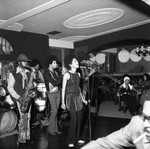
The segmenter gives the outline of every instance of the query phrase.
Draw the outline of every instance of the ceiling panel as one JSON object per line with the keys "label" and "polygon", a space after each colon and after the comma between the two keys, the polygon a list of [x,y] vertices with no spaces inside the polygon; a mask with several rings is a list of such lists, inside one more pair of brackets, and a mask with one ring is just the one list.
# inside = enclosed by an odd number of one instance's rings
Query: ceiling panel
{"label": "ceiling panel", "polygon": [[[0,28],[4,29],[8,26],[10,26],[15,23],[19,23],[23,25],[22,31],[30,32],[34,33],[43,34],[47,34],[48,32],[57,31],[61,33],[54,35],[49,35],[50,38],[57,39],[68,38],[72,39],[74,42],[83,40],[103,35],[112,32],[116,32],[123,29],[129,28],[143,24],[150,23],[150,16],[148,11],[149,7],[144,3],[139,0],[130,1],[120,0],[63,0],[21,0],[0,0],[0,20],[4,20],[0,24]],[[124,15],[120,18],[114,21],[94,27],[76,29],[70,28],[65,27],[63,24],[66,20],[77,15],[94,10],[100,9],[104,9],[107,8],[115,8],[120,9],[124,11]],[[48,8],[40,10],[45,3]],[[31,10],[35,10],[33,9],[38,9],[37,13],[33,14]],[[83,36],[85,38],[76,38],[76,40],[73,40],[74,35],[75,36],[79,37]],[[54,8],[53,3],[57,4]],[[30,15],[23,15],[27,13]],[[58,4],[61,1],[63,3]]]}

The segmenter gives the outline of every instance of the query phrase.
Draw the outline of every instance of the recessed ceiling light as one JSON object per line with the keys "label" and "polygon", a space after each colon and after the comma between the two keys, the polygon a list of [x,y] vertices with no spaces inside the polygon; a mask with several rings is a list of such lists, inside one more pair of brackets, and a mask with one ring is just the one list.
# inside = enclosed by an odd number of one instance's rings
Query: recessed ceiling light
{"label": "recessed ceiling light", "polygon": [[47,34],[52,35],[56,35],[62,33],[59,31],[50,31],[52,32],[48,32]]}

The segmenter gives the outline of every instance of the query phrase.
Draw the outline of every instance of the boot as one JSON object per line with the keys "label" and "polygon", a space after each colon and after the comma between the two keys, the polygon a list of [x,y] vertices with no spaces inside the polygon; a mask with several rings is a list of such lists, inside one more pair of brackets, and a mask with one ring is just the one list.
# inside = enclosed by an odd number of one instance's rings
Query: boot
{"label": "boot", "polygon": [[118,110],[118,111],[122,111],[123,109],[123,108],[120,103]]}
{"label": "boot", "polygon": [[124,106],[123,109],[123,113],[125,114],[127,110],[127,106]]}

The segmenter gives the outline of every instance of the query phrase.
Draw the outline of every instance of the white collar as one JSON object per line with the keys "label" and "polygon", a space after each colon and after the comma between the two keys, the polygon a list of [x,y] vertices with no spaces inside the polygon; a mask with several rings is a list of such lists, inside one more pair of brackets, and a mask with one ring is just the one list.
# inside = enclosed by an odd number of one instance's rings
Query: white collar
{"label": "white collar", "polygon": [[[130,84],[128,84],[129,88],[132,89],[134,87]],[[125,89],[126,85],[124,82],[122,85]]]}
{"label": "white collar", "polygon": [[[16,69],[16,73],[18,73],[22,72],[23,69],[21,69],[23,68],[18,66]],[[29,70],[25,69],[24,70],[25,73],[29,72]]]}

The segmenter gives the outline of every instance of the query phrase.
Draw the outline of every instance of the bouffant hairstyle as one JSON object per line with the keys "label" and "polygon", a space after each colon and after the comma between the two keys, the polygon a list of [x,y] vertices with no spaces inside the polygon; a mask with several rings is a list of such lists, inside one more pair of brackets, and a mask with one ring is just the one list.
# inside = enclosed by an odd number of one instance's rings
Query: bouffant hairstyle
{"label": "bouffant hairstyle", "polygon": [[54,55],[49,55],[46,59],[46,67],[48,67],[50,63],[51,64],[52,64],[54,60],[55,61],[58,61],[56,56]]}
{"label": "bouffant hairstyle", "polygon": [[77,60],[77,58],[74,54],[70,54],[66,56],[65,56],[64,60],[64,64],[65,68],[69,70],[70,68],[71,70],[70,64],[71,64],[73,59],[76,58]]}

